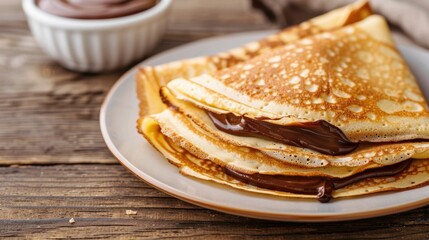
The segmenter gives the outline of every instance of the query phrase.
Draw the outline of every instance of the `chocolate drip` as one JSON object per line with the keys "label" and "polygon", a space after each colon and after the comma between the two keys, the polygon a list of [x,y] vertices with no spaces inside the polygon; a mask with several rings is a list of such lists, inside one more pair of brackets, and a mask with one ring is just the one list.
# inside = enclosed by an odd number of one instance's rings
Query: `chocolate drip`
{"label": "chocolate drip", "polygon": [[253,119],[245,116],[237,116],[232,113],[222,114],[207,111],[207,113],[217,129],[234,135],[256,137],[262,137],[289,145],[312,149],[323,154],[336,155],[340,155],[350,153],[358,147],[358,143],[351,142],[340,129],[323,120],[319,120],[314,122],[296,123],[284,126],[275,124],[257,119]]}
{"label": "chocolate drip", "polygon": [[370,169],[345,178],[328,178],[316,176],[315,177],[295,176],[271,175],[257,174],[248,174],[242,173],[233,169],[228,166],[224,167],[224,172],[228,175],[242,182],[262,188],[279,191],[289,192],[299,194],[317,195],[319,202],[329,202],[332,197],[333,191],[354,183],[368,178],[393,176],[403,171],[408,168],[412,160],[407,160],[396,164],[378,168]]}
{"label": "chocolate drip", "polygon": [[40,9],[51,14],[63,17],[79,19],[103,19],[121,17],[137,13],[151,8],[157,4],[158,0],[39,0],[38,5]]}

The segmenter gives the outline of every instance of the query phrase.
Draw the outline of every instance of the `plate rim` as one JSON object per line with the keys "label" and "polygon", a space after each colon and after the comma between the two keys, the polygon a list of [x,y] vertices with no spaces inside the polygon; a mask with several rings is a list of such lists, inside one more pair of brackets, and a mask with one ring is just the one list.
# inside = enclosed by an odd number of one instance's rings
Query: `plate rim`
{"label": "plate rim", "polygon": [[[138,72],[138,68],[148,62],[152,61],[156,58],[161,57],[166,54],[177,49],[206,41],[211,41],[220,38],[231,37],[243,35],[274,32],[271,30],[265,30],[261,31],[253,31],[229,34],[207,38],[180,45],[159,53],[150,57],[135,65],[125,72],[114,84],[109,91],[104,99],[100,109],[99,118],[99,123],[102,136],[108,148],[118,161],[128,171],[152,187],[171,196],[192,204],[205,208],[229,214],[259,219],[268,220],[296,222],[324,222],[345,221],[370,218],[399,213],[425,206],[429,204],[429,196],[428,198],[404,204],[398,204],[387,207],[374,210],[368,210],[364,212],[340,213],[323,213],[299,214],[295,213],[291,214],[266,212],[226,206],[218,203],[194,198],[189,194],[183,193],[178,190],[151,177],[132,164],[120,151],[113,142],[108,132],[106,120],[106,116],[109,104],[115,92],[129,79],[134,79],[134,75]],[[404,46],[414,51],[413,47]]]}

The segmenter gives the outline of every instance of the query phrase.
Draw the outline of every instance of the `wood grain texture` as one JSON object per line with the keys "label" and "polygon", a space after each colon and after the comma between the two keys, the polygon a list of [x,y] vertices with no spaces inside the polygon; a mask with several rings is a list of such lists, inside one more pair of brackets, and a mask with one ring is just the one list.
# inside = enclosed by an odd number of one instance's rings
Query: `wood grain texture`
{"label": "wood grain texture", "polygon": [[[429,207],[390,216],[350,222],[315,224],[272,222],[233,216],[201,208],[171,197],[143,183],[118,164],[103,142],[98,125],[99,108],[105,95],[125,69],[110,73],[95,75],[74,73],[62,68],[45,55],[31,36],[18,0],[0,1],[0,238],[24,239],[75,238],[83,239],[94,238],[137,239],[176,238],[199,239],[249,239],[265,237],[275,239],[429,239]],[[152,54],[192,41],[212,36],[242,31],[262,30],[275,28],[260,13],[252,10],[247,0],[174,0],[168,31]],[[125,214],[127,209],[137,211],[136,215]],[[76,223],[69,223],[69,218],[74,218]]]}
{"label": "wood grain texture", "polygon": [[[83,165],[74,165],[32,166],[0,167],[0,237],[21,237],[30,236],[38,238],[56,237],[95,238],[127,238],[176,238],[183,237],[204,239],[220,238],[249,238],[263,236],[273,238],[302,239],[429,239],[429,207],[390,216],[364,220],[334,223],[288,223],[257,220],[234,216],[200,208],[173,198],[148,186],[126,171],[122,166],[114,165],[87,164]],[[137,211],[137,215],[126,215],[126,209]],[[77,221],[73,224],[68,223],[71,217]]]}

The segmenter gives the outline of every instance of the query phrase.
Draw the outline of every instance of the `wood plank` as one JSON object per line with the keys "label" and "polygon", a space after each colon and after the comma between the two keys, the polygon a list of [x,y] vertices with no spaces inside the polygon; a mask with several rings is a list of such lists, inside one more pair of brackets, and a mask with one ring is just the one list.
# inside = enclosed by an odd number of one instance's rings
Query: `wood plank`
{"label": "wood plank", "polygon": [[[39,49],[28,28],[19,1],[0,1],[0,165],[21,164],[84,163],[115,163],[116,161],[105,146],[100,133],[98,119],[99,109],[106,94],[113,84],[126,69],[104,74],[81,74],[68,71],[55,63]],[[167,33],[153,54],[194,40],[226,33],[274,28],[260,13],[252,10],[247,1],[214,1],[208,0],[200,1],[181,0],[174,1]]]}
{"label": "wood plank", "polygon": [[[429,206],[400,214],[372,219],[335,223],[291,223],[264,221],[229,215],[201,208],[178,200],[148,186],[128,172],[120,165],[83,164],[79,165],[32,166],[0,167],[0,238],[5,236],[21,238],[29,235],[34,238],[63,237],[88,238],[124,237],[139,238],[177,237],[200,238],[252,238],[267,236],[274,238],[303,239],[384,239],[429,239]],[[125,215],[127,209],[137,211],[137,215]],[[73,217],[77,223],[71,224],[67,221]]]}

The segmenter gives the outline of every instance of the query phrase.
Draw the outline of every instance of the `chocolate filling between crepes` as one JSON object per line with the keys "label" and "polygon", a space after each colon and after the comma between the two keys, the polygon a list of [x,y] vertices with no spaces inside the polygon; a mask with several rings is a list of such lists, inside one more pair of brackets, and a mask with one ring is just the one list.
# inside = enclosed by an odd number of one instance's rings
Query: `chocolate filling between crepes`
{"label": "chocolate filling between crepes", "polygon": [[[252,119],[245,116],[237,116],[231,113],[223,114],[216,113],[205,110],[212,121],[219,130],[236,135],[243,136],[247,136],[264,137],[280,141],[281,140],[287,144],[318,150],[323,153],[334,154],[343,154],[351,152],[357,148],[359,144],[350,141],[340,129],[323,120],[312,122],[301,123],[285,126],[278,125],[260,120]],[[227,166],[223,166],[223,172],[229,176],[244,183],[265,189],[310,195],[316,195],[319,201],[325,203],[331,200],[333,191],[368,178],[393,176],[400,173],[405,170],[410,166],[412,159],[395,164],[367,170],[345,178],[330,178],[319,176],[295,176],[255,174],[248,174],[240,172]],[[175,111],[180,110],[166,98],[162,97],[163,102]],[[283,136],[286,132],[287,136]]]}
{"label": "chocolate filling between crepes", "polygon": [[409,167],[412,160],[411,159],[395,164],[367,170],[345,178],[329,178],[317,176],[289,176],[279,175],[249,174],[242,173],[227,166],[222,169],[227,175],[244,183],[266,189],[281,191],[299,194],[313,195],[317,195],[318,200],[323,203],[329,202],[331,200],[333,191],[365,179],[380,177],[388,177],[396,175],[407,169]]}
{"label": "chocolate filling between crepes", "polygon": [[264,138],[289,145],[311,149],[324,154],[333,155],[341,155],[349,153],[353,151],[358,147],[359,143],[351,142],[343,132],[337,127],[324,120],[320,120],[312,122],[295,123],[288,125],[280,125],[244,116],[238,116],[232,113],[221,114],[208,111],[206,112],[217,129],[233,135]]}

